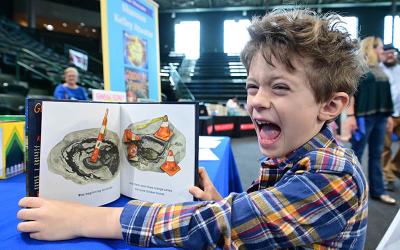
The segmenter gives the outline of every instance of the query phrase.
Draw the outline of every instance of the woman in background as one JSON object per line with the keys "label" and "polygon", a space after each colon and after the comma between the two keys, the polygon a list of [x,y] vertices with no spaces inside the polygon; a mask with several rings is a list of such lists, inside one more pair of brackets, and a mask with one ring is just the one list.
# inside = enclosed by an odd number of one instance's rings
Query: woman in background
{"label": "woman in background", "polygon": [[54,96],[56,99],[77,100],[88,100],[88,96],[86,90],[83,88],[77,85],[79,74],[76,68],[73,67],[69,67],[64,70],[64,77],[65,81],[63,84],[59,84],[56,88],[54,92]]}
{"label": "woman in background", "polygon": [[366,145],[368,142],[368,175],[371,197],[387,204],[395,204],[396,200],[389,196],[385,192],[381,162],[381,155],[383,151],[384,138],[386,129],[387,118],[392,114],[393,110],[389,80],[379,65],[384,58],[383,44],[380,38],[376,37],[367,37],[361,41],[361,49],[368,62],[369,71],[360,81],[357,91],[350,103],[346,121],[348,127],[352,133],[351,144],[354,151],[360,162]]}

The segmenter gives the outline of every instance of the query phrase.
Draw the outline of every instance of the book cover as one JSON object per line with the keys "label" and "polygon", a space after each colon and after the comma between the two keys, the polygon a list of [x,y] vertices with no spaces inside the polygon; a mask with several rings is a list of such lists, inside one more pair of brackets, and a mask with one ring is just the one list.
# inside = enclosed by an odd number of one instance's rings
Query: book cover
{"label": "book cover", "polygon": [[25,121],[21,121],[21,116],[0,116],[0,179],[5,179],[16,175],[24,172],[25,166],[24,151],[25,153],[24,144],[24,129]]}
{"label": "book cover", "polygon": [[42,105],[42,100],[32,99],[26,99],[25,112],[26,121],[25,126],[27,140],[26,155],[27,153],[26,162],[26,190],[27,196],[32,196],[37,197],[39,190],[39,182],[40,160],[41,127]]}
{"label": "book cover", "polygon": [[[195,185],[197,171],[198,115],[198,107],[196,103],[103,103],[87,102],[43,101],[41,105],[41,130],[40,135],[32,136],[37,138],[29,148],[36,147],[40,141],[39,166],[40,164],[38,195],[47,198],[69,200],[96,206],[108,203],[119,198],[121,194],[137,199],[155,202],[170,203],[189,201],[194,199],[188,192],[190,186]],[[38,133],[38,124],[30,120],[28,126],[34,124],[35,128],[30,127],[31,131]],[[34,174],[31,178],[31,183],[35,184]],[[32,163],[38,162],[33,157]]]}

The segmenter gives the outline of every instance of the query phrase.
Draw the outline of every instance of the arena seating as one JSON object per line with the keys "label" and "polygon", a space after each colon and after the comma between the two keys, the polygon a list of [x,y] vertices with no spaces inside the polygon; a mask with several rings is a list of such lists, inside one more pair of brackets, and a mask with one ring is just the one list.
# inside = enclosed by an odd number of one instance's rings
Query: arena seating
{"label": "arena seating", "polygon": [[[63,70],[69,66],[67,56],[56,53],[51,49],[46,47],[31,36],[26,29],[11,21],[5,18],[0,18],[0,68],[2,73],[6,73],[18,77],[22,80],[29,83],[29,89],[38,89],[47,90],[50,95],[55,85],[62,81]],[[103,82],[101,78],[89,71],[80,71],[80,80],[79,84],[88,89],[93,88],[103,88]]]}
{"label": "arena seating", "polygon": [[239,55],[230,55],[223,53],[202,53],[196,63],[195,67],[192,73],[191,81],[187,83],[187,86],[198,101],[217,103],[225,103],[230,98],[237,96],[239,100],[243,101],[246,97],[245,85],[246,75],[246,71],[240,60]]}

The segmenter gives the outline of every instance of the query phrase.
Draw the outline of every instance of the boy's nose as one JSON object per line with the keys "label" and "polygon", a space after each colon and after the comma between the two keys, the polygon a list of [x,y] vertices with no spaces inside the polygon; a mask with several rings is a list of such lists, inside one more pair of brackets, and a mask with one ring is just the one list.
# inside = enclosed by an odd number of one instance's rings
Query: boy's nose
{"label": "boy's nose", "polygon": [[253,96],[252,100],[253,106],[254,108],[263,109],[263,108],[267,109],[271,108],[271,99],[268,93],[265,92],[261,90],[259,90],[256,95]]}

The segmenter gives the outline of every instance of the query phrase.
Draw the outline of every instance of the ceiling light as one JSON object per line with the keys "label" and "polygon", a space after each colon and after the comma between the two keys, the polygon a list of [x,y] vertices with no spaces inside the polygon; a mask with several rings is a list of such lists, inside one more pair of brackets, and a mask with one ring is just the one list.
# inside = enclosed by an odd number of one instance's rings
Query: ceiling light
{"label": "ceiling light", "polygon": [[54,30],[54,26],[50,24],[48,24],[47,26],[46,24],[46,29],[50,31],[53,31]]}
{"label": "ceiling light", "polygon": [[62,25],[63,27],[67,27],[68,26],[67,23],[63,22]]}
{"label": "ceiling light", "polygon": [[79,29],[75,29],[76,34],[77,33],[80,33]]}

